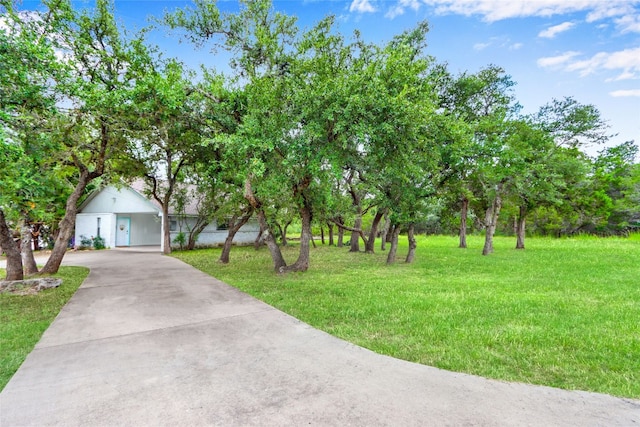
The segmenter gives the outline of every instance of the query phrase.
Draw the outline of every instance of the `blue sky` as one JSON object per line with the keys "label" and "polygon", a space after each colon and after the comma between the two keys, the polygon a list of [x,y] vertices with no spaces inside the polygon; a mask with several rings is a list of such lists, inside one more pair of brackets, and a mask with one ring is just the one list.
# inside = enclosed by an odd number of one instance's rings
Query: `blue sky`
{"label": "blue sky", "polygon": [[[454,73],[465,71],[474,72],[491,63],[503,67],[516,83],[515,93],[525,113],[531,113],[554,98],[572,96],[582,103],[595,105],[611,126],[610,132],[619,134],[607,145],[615,145],[632,139],[640,145],[640,0],[341,0],[329,1],[307,0],[274,0],[274,9],[297,17],[300,28],[308,28],[327,14],[336,15],[340,31],[346,35],[358,28],[366,40],[384,43],[394,35],[412,27],[418,22],[426,19],[430,25],[428,53],[441,62],[447,62]],[[144,26],[149,15],[161,16],[163,12],[191,4],[187,1],[115,0],[117,17],[131,30]],[[198,50],[186,43],[179,43],[176,35],[156,33],[152,41],[166,50],[168,56],[178,56],[191,66],[202,63],[224,67],[224,55],[215,55],[204,49]],[[221,10],[233,11],[238,9],[237,1],[219,1]],[[594,155],[603,147],[592,147],[586,151]],[[90,6],[92,1],[80,1],[75,4]],[[36,5],[33,1],[25,0],[22,6]]]}

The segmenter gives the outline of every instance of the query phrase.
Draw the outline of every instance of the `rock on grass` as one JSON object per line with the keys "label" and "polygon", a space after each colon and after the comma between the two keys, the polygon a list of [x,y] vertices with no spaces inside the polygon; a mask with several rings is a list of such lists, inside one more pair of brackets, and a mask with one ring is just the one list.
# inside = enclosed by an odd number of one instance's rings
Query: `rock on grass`
{"label": "rock on grass", "polygon": [[28,295],[35,294],[43,290],[60,286],[62,283],[62,279],[56,278],[38,278],[34,279],[30,279],[13,281],[0,281],[0,293],[9,293],[21,295]]}

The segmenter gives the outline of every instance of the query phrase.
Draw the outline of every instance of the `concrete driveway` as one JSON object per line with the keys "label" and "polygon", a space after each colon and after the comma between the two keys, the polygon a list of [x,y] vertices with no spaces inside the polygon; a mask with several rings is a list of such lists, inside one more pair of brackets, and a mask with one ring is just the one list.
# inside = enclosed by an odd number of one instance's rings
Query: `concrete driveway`
{"label": "concrete driveway", "polygon": [[611,396],[489,380],[411,363],[376,354],[325,334],[173,258],[149,251],[114,250],[68,254],[64,263],[91,267],[90,275],[43,336],[0,396],[0,427],[28,425],[91,426],[202,426],[299,426],[303,425],[402,426],[497,426],[640,426],[640,401],[615,398]]}

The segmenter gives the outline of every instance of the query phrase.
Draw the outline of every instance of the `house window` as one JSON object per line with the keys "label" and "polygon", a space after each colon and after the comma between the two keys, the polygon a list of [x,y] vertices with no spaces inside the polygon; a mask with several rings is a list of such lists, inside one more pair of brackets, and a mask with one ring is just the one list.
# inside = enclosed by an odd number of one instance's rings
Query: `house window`
{"label": "house window", "polygon": [[228,230],[228,226],[227,222],[223,221],[217,221],[217,225],[216,230],[219,231],[223,231]]}
{"label": "house window", "polygon": [[97,232],[96,236],[99,237],[101,237],[101,218],[99,217],[97,217]]}
{"label": "house window", "polygon": [[177,229],[177,221],[173,220],[170,221],[170,225],[169,227],[170,231],[176,231]]}

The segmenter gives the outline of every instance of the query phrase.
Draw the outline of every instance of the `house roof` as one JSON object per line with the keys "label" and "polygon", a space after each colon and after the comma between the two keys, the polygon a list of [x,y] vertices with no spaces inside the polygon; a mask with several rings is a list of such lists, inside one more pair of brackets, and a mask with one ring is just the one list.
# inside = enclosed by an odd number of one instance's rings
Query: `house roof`
{"label": "house roof", "polygon": [[[78,209],[79,212],[83,212],[100,196],[111,195],[113,199],[113,205],[109,204],[109,208],[105,206],[103,200],[101,207],[96,208],[105,211],[112,211],[115,213],[129,212],[129,209],[123,209],[122,200],[116,205],[116,199],[122,199],[117,196],[125,191],[136,199],[138,199],[142,206],[146,206],[147,211],[151,211],[160,212],[161,210],[158,204],[155,203],[136,190],[125,184],[121,185],[107,185],[92,192],[83,202]],[[132,209],[133,212],[139,211],[140,207],[139,205],[136,209]],[[143,211],[146,209],[142,207]]]}
{"label": "house roof", "polygon": [[[129,187],[157,207],[161,211],[162,209],[161,204],[150,195],[150,186],[142,179],[137,179],[128,184]],[[170,204],[168,212],[172,215],[182,214],[192,216],[197,216],[199,213],[197,197],[189,197],[184,207],[184,212],[178,212],[175,208],[173,204]],[[197,187],[191,184],[187,184],[186,188],[189,194],[193,195]],[[160,185],[165,184],[164,180]]]}
{"label": "house roof", "polygon": [[[99,195],[105,191],[113,191],[115,188],[118,192],[125,190],[136,196],[144,203],[151,206],[160,213],[162,208],[159,202],[150,195],[149,186],[143,179],[137,179],[128,183],[123,182],[116,184],[112,184],[96,190],[90,194],[80,206],[78,210],[82,211]],[[190,216],[197,216],[199,212],[199,200],[195,195],[197,187],[191,184],[187,184],[186,189],[191,197],[188,197],[183,212],[178,212],[171,203],[169,207],[169,215],[175,215],[180,214]]]}

